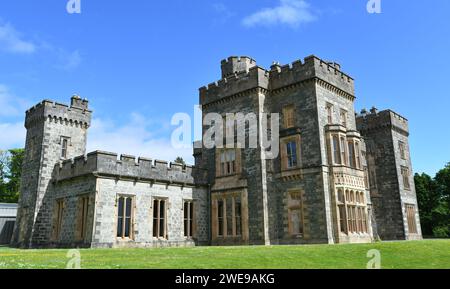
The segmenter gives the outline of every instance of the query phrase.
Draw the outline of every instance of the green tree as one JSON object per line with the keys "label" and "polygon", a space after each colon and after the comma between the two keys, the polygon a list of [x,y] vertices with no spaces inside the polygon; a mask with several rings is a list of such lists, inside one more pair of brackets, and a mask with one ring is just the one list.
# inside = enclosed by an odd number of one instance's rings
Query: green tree
{"label": "green tree", "polygon": [[8,151],[0,151],[0,202],[13,203],[18,202],[19,196],[19,191],[23,159],[24,157],[24,149],[12,149]]}
{"label": "green tree", "polygon": [[422,229],[423,236],[433,236],[433,226],[434,222],[433,217],[433,210],[439,206],[440,202],[440,197],[435,180],[428,175],[424,173],[420,174],[416,174],[414,178],[415,181],[418,205],[420,209],[420,217]]}
{"label": "green tree", "polygon": [[186,165],[186,164],[183,158],[178,156],[175,160],[174,162],[182,165]]}

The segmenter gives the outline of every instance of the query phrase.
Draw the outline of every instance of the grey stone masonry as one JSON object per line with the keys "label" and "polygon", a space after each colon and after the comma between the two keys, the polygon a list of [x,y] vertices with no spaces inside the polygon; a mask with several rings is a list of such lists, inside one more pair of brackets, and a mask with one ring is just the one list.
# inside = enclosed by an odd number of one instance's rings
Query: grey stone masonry
{"label": "grey stone masonry", "polygon": [[[310,56],[287,65],[274,64],[268,69],[262,68],[249,56],[233,56],[221,61],[221,79],[199,89],[199,99],[204,119],[202,133],[208,133],[217,120],[206,122],[209,113],[224,119],[230,114],[240,114],[247,118],[245,125],[237,124],[231,137],[235,147],[206,147],[201,140],[194,144],[195,167],[145,158],[100,151],[86,153],[87,131],[90,125],[92,113],[87,100],[73,95],[70,106],[45,100],[27,111],[25,122],[27,132],[17,220],[12,240],[12,246],[28,248],[73,247],[93,248],[189,246],[202,245],[259,245],[282,244],[355,243],[371,242],[379,237],[384,240],[422,239],[410,154],[408,120],[390,110],[379,112],[374,108],[355,115],[355,80],[342,71],[340,64]],[[273,121],[276,117],[280,117],[279,127],[269,127],[268,135],[274,137],[279,146],[279,154],[269,159],[260,143],[263,131],[261,120],[269,114]],[[254,137],[258,137],[256,147],[249,146]],[[238,131],[243,130],[245,139],[239,139]],[[258,128],[249,125],[254,119]]]}

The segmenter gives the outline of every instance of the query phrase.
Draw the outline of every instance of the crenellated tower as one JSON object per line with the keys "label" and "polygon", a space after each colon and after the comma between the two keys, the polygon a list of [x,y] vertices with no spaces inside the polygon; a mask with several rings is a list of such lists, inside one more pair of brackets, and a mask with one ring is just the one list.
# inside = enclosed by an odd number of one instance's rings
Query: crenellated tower
{"label": "crenellated tower", "polygon": [[88,107],[88,101],[77,96],[72,96],[70,106],[46,100],[29,109],[26,113],[25,126],[27,130],[25,149],[25,156],[23,164],[18,214],[12,245],[20,247],[36,247],[48,241],[52,225],[52,203],[51,181],[55,166],[62,160],[69,159],[86,153],[87,131],[91,122],[91,112]]}

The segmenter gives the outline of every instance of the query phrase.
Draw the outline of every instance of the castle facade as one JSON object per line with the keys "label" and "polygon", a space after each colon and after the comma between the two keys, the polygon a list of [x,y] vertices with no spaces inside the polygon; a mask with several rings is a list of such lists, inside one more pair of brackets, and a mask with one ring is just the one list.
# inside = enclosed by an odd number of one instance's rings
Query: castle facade
{"label": "castle facade", "polygon": [[[342,71],[340,65],[311,56],[288,65],[273,64],[269,71],[259,66],[250,57],[231,57],[221,62],[222,79],[200,89],[200,103],[203,114],[217,113],[223,116],[234,113],[254,114],[260,122],[264,113],[279,113],[281,117],[279,128],[279,153],[275,159],[265,159],[265,147],[208,148],[201,145],[194,148],[195,166],[186,166],[174,163],[100,151],[86,153],[87,132],[92,115],[87,102],[74,95],[69,106],[46,100],[27,111],[25,125],[27,132],[18,216],[12,244],[19,247],[33,248],[58,247],[141,247],[215,245],[248,245],[334,243],[367,243],[379,238],[383,240],[413,240],[422,238],[408,140],[409,135],[408,120],[391,110],[378,111],[374,108],[355,115],[354,103],[355,99],[354,80]],[[252,136],[252,131],[244,126],[246,143]],[[211,127],[203,124],[204,133]]]}

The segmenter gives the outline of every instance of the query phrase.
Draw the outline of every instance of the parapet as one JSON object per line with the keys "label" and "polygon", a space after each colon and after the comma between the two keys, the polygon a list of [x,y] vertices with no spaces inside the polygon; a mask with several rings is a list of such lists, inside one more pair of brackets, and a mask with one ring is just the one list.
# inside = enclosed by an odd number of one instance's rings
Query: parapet
{"label": "parapet", "polygon": [[256,88],[268,89],[269,85],[269,72],[262,68],[257,66],[255,66],[246,71],[242,71],[231,75],[207,86],[200,88],[200,104],[205,105],[236,94],[241,93]]}
{"label": "parapet", "polygon": [[46,121],[87,128],[90,127],[92,111],[87,109],[87,100],[83,100],[72,97],[71,106],[59,103],[49,100],[45,100],[29,109],[26,113],[25,127],[29,128],[40,121]]}
{"label": "parapet", "polygon": [[222,78],[225,78],[236,73],[244,72],[248,72],[251,68],[256,66],[256,61],[249,57],[245,56],[237,57],[239,56],[232,56],[228,58],[221,61]]}
{"label": "parapet", "polygon": [[119,155],[115,153],[100,151],[96,151],[83,156],[61,162],[55,167],[54,181],[61,181],[81,176],[92,175],[115,178],[119,178],[132,179],[138,181],[147,181],[153,183],[157,182],[169,184],[176,184],[193,186],[206,184],[206,174],[202,173],[200,169],[195,168],[192,166],[183,166],[179,164],[173,163],[168,164],[167,162],[158,160],[152,161],[151,159],[132,156],[128,155]]}
{"label": "parapet", "polygon": [[386,128],[389,129],[393,129],[403,133],[407,135],[409,134],[409,129],[408,120],[404,117],[397,113],[391,110],[384,110],[379,112],[374,106],[368,113],[366,109],[362,109],[361,113],[356,116],[356,122],[358,130],[364,134],[370,131]]}
{"label": "parapet", "polygon": [[305,58],[303,62],[299,60],[287,65],[282,65],[274,63],[269,71],[263,68],[259,67],[253,59],[248,57],[231,57],[221,62],[222,72],[222,79],[205,87],[200,88],[200,104],[203,105],[209,104],[220,100],[258,87],[269,90],[273,92],[291,85],[299,83],[306,80],[315,79],[320,80],[322,84],[347,96],[348,98],[353,100],[355,94],[353,78],[341,71],[341,67],[339,63],[325,61],[315,56],[310,56]]}

